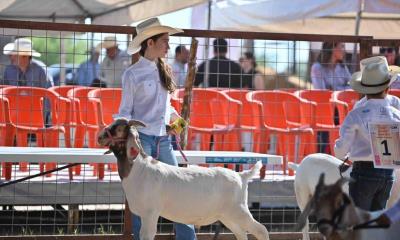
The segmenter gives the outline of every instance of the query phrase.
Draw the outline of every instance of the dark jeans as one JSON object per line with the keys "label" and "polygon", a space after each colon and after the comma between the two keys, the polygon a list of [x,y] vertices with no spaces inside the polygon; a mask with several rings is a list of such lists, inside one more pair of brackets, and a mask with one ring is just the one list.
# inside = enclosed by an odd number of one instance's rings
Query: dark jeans
{"label": "dark jeans", "polygon": [[349,193],[355,204],[357,206],[365,210],[372,211],[381,210],[385,208],[390,194],[394,179],[393,170],[391,169],[385,169],[373,168],[372,162],[369,164],[364,164],[368,162],[362,162],[363,164],[358,164],[355,161],[352,171],[350,175],[355,181],[349,183]]}

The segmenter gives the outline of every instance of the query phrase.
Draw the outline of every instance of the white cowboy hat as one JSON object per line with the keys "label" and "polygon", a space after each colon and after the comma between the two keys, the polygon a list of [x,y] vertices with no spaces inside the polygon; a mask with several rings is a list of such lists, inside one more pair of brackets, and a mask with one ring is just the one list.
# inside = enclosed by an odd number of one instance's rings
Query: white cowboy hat
{"label": "white cowboy hat", "polygon": [[103,41],[96,46],[95,51],[97,52],[101,52],[101,49],[104,48],[106,49],[118,46],[118,43],[115,36],[106,36]]}
{"label": "white cowboy hat", "polygon": [[35,51],[32,47],[32,43],[30,39],[23,38],[19,38],[14,41],[14,42],[6,44],[3,49],[3,54],[6,55],[17,55],[28,56],[39,57],[42,55],[41,54]]}
{"label": "white cowboy hat", "polygon": [[151,18],[142,22],[136,26],[136,32],[137,34],[133,40],[129,45],[128,50],[127,49],[128,54],[134,54],[140,51],[141,47],[141,43],[145,40],[153,36],[163,33],[167,33],[170,35],[183,32],[183,30],[167,26],[161,25],[160,21],[156,18]]}
{"label": "white cowboy hat", "polygon": [[400,71],[400,67],[394,66],[389,66],[385,57],[381,56],[374,56],[376,57],[367,58],[360,61],[361,71],[353,74],[350,83],[351,88],[360,93],[365,94],[372,94],[379,93],[383,91],[391,85],[397,78]]}

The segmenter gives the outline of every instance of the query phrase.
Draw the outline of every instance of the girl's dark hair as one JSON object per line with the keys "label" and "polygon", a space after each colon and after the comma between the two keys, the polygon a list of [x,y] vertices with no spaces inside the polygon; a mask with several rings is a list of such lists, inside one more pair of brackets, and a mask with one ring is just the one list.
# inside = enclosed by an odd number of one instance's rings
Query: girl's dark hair
{"label": "girl's dark hair", "polygon": [[[159,72],[159,76],[163,87],[171,93],[175,91],[176,87],[176,83],[173,81],[172,76],[172,72],[169,66],[160,58],[158,58],[157,65],[158,70]],[[155,41],[163,35],[166,33],[162,33],[148,38],[141,43],[141,49],[138,53],[143,57],[147,48],[147,42],[150,38],[154,41]]]}
{"label": "girl's dark hair", "polygon": [[[334,48],[340,44],[340,42],[323,42],[322,48],[320,53],[317,59],[318,62],[324,66],[325,65],[330,63],[332,57],[333,51]],[[336,62],[340,64],[343,62],[341,61]]]}
{"label": "girl's dark hair", "polygon": [[243,54],[245,58],[250,60],[253,67],[254,68],[258,67],[257,66],[256,60],[253,53],[251,52],[246,52]]}

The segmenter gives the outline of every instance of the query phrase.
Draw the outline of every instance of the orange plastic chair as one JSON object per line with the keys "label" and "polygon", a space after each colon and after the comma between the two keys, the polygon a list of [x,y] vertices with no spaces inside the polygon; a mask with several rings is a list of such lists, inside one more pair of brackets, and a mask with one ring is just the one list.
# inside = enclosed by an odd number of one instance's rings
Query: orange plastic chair
{"label": "orange plastic chair", "polygon": [[[14,128],[17,146],[28,146],[28,134],[35,134],[38,147],[59,147],[59,134],[62,133],[65,135],[65,130],[64,125],[69,123],[69,119],[67,115],[63,120],[59,118],[59,113],[60,109],[70,109],[70,101],[47,89],[31,87],[9,87],[0,89],[0,96],[8,100],[9,106],[9,125]],[[44,110],[44,99],[48,100],[50,104],[51,120],[52,126],[48,127],[45,127]],[[44,167],[48,170],[55,167],[55,163],[46,163],[45,165],[41,164],[41,170],[43,171]],[[20,164],[20,170],[27,170],[27,164]],[[68,140],[64,143],[68,146]]]}
{"label": "orange plastic chair", "polygon": [[[122,90],[121,88],[102,88],[93,90],[88,93],[89,100],[94,104],[97,121],[98,128],[97,130],[98,132],[106,126],[113,122],[113,115],[118,113],[118,108],[120,104],[121,100]],[[108,166],[111,171],[117,171],[117,164],[109,164]],[[99,170],[105,167],[100,168],[100,163],[99,165]],[[100,176],[103,173],[99,173]]]}
{"label": "orange plastic chair", "polygon": [[392,95],[396,96],[400,98],[400,89],[389,89],[389,94]]}
{"label": "orange plastic chair", "polygon": [[96,147],[96,134],[98,127],[95,108],[92,102],[89,101],[88,94],[91,90],[98,89],[93,87],[81,87],[79,88],[74,88],[68,91],[67,95],[73,104],[74,117],[76,122],[75,135],[73,147],[80,148],[84,147],[86,136],[86,132],[89,135],[88,142],[89,147]]}
{"label": "orange plastic chair", "polygon": [[300,99],[291,93],[279,91],[255,91],[247,94],[247,99],[253,103],[254,114],[260,118],[261,126],[261,137],[255,141],[257,152],[266,153],[269,146],[269,141],[271,134],[277,135],[277,154],[284,156],[283,169],[284,174],[286,174],[287,166],[287,161],[299,162],[298,159],[301,159],[307,152],[306,148],[312,148],[308,151],[313,151],[314,146],[313,141],[314,137],[312,128],[308,125],[304,123],[314,115],[315,106],[311,103]]}
{"label": "orange plastic chair", "polygon": [[[94,102],[89,100],[89,92],[100,88],[90,87],[80,87],[78,88],[74,88],[68,91],[67,96],[72,102],[74,106],[73,108],[74,112],[76,125],[75,130],[74,147],[79,148],[85,147],[84,146],[87,134],[88,147],[93,148],[98,147],[96,138],[99,128],[98,119],[96,109]],[[98,176],[100,180],[104,178],[104,164],[100,163],[91,164],[93,167],[93,175]]]}
{"label": "orange plastic chair", "polygon": [[121,101],[122,89],[120,88],[101,88],[93,90],[88,93],[89,100],[94,103],[97,121],[98,127],[99,125],[99,130],[113,122],[113,115],[118,113],[118,109]]}
{"label": "orange plastic chair", "polygon": [[329,143],[331,152],[333,153],[335,142],[339,135],[339,127],[341,126],[336,126],[334,121],[335,115],[335,107],[341,105],[341,109],[347,107],[340,102],[335,102],[332,98],[332,91],[328,90],[301,90],[294,93],[299,97],[316,103],[315,124],[311,127],[316,131],[329,131]]}
{"label": "orange plastic chair", "polygon": [[[10,118],[9,101],[1,95],[0,96],[0,146],[13,146],[15,134],[15,128],[11,123]],[[2,174],[1,174],[6,180],[10,180],[11,179],[12,167],[12,163],[10,162],[2,162],[1,167],[2,165]]]}
{"label": "orange plastic chair", "polygon": [[[214,151],[222,150],[227,151],[240,150],[241,140],[239,131],[240,127],[239,122],[239,114],[241,110],[241,103],[229,97],[229,96],[222,92],[214,90],[196,88],[192,90],[192,96],[190,120],[189,133],[189,140],[192,133],[197,133],[201,134],[201,150],[210,150],[211,136],[212,135],[214,139]],[[226,137],[224,136],[229,133],[234,135],[234,137]]]}
{"label": "orange plastic chair", "polygon": [[241,132],[251,132],[253,137],[252,148],[251,148],[253,152],[257,152],[254,144],[256,140],[260,138],[261,130],[259,119],[254,113],[253,107],[253,103],[249,102],[246,97],[250,90],[246,90],[244,89],[240,90],[236,89],[230,89],[232,90],[228,90],[222,91],[232,98],[238,101],[240,101],[242,105],[242,109],[241,109],[239,123]]}
{"label": "orange plastic chair", "polygon": [[64,85],[60,86],[54,86],[47,89],[57,92],[60,95],[64,97],[68,97],[68,95],[67,94],[69,90],[76,88],[80,88],[83,86],[69,85]]}
{"label": "orange plastic chair", "polygon": [[351,90],[344,90],[340,91],[334,91],[332,97],[333,101],[335,101],[335,103],[342,103],[340,104],[335,104],[338,109],[339,116],[339,120],[340,124],[343,123],[345,116],[346,118],[347,113],[351,111],[353,108],[355,104],[360,98],[361,97],[359,93],[355,91]]}

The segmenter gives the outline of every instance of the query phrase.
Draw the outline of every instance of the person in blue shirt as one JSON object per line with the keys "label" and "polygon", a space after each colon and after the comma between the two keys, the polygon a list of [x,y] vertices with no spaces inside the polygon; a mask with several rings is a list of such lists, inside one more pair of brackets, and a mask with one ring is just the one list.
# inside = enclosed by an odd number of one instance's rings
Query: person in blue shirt
{"label": "person in blue shirt", "polygon": [[32,59],[32,57],[40,57],[40,53],[36,52],[32,47],[32,41],[22,38],[15,40],[13,44],[8,45],[9,48],[5,51],[6,55],[10,55],[11,64],[6,66],[4,73],[2,84],[4,85],[23,86],[27,86],[47,88],[51,87],[53,84],[50,78],[48,78],[45,69]]}
{"label": "person in blue shirt", "polygon": [[90,57],[87,61],[86,61],[80,64],[78,70],[77,69],[76,83],[79,85],[84,86],[88,86],[92,85],[94,79],[99,79],[100,68],[100,64],[98,62],[99,57],[100,53],[100,49],[98,48],[93,48],[89,51]]}
{"label": "person in blue shirt", "polygon": [[[139,60],[124,71],[122,78],[122,97],[119,112],[114,118],[120,118],[135,119],[145,123],[146,127],[139,129],[139,135],[140,141],[145,152],[164,163],[177,166],[177,160],[174,154],[171,142],[171,138],[167,132],[166,126],[175,121],[181,118],[170,103],[170,94],[175,90],[176,85],[172,77],[170,68],[163,60],[169,49],[169,35],[176,34],[183,30],[161,25],[157,18],[151,18],[139,24],[136,28],[137,35],[130,44],[128,50],[129,55],[139,53]],[[176,240],[191,240],[196,239],[195,231],[193,226],[180,223],[174,223]],[[135,239],[139,239],[141,223],[140,217],[133,215],[133,231]]]}

